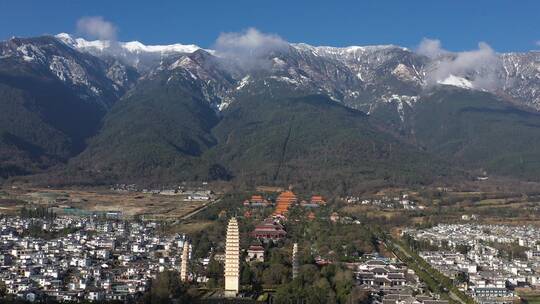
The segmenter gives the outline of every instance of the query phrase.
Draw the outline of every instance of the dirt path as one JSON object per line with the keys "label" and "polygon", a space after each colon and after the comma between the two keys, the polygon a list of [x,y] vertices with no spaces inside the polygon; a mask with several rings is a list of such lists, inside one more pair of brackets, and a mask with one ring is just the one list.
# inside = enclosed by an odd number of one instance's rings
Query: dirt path
{"label": "dirt path", "polygon": [[214,200],[205,204],[201,207],[181,217],[180,220],[175,221],[175,223],[186,220],[194,216],[200,212],[215,204],[216,204],[221,201],[221,198]]}

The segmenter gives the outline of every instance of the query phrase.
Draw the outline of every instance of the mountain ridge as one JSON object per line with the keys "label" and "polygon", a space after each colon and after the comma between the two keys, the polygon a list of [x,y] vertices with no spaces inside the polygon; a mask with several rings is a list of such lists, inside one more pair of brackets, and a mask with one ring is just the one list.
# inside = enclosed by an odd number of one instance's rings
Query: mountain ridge
{"label": "mountain ridge", "polygon": [[[272,54],[264,54],[269,58],[263,58],[273,72],[278,72],[285,81],[314,86],[311,90],[323,90],[333,98],[350,106],[369,112],[374,100],[383,101],[393,95],[414,97],[429,85],[428,75],[441,64],[455,57],[455,53],[442,53],[433,58],[429,58],[410,49],[394,45],[352,46],[343,47],[315,46],[303,43],[288,43],[288,49]],[[540,51],[495,53],[498,69],[489,72],[488,78],[492,78],[500,87],[491,91],[497,94],[497,89],[517,100],[525,106],[538,110],[540,109],[540,92],[533,87],[540,85],[538,73],[540,69]],[[482,69],[467,72],[449,73],[436,82],[451,85],[460,85],[465,88],[483,90],[473,82],[476,77],[486,77]],[[152,69],[162,64],[161,59],[171,56],[194,53],[201,50],[218,59],[224,55],[218,50],[205,49],[195,45],[185,45],[179,44],[180,48],[167,54],[159,52],[159,61],[155,57],[153,64],[145,65],[145,69]],[[343,66],[334,71],[311,70],[311,62],[324,61],[336,67]],[[236,81],[240,81],[250,74],[250,72],[235,70],[233,74]],[[169,46],[159,46],[163,49],[173,48],[176,44]],[[103,56],[114,56],[114,48],[110,48],[112,53]],[[100,41],[87,42],[85,44],[92,44]],[[67,44],[77,48],[72,42]],[[340,73],[342,78],[335,78]],[[126,55],[120,53],[119,58]],[[456,79],[462,79],[456,84]],[[86,51],[83,47],[78,50]],[[118,42],[125,46],[125,42]],[[304,83],[311,80],[311,84]]]}
{"label": "mountain ridge", "polygon": [[[154,180],[180,178],[249,180],[250,174],[265,182],[294,180],[304,182],[291,168],[317,176],[313,169],[322,160],[316,156],[301,160],[299,152],[321,154],[336,149],[332,160],[323,161],[325,171],[332,172],[327,179],[319,176],[318,183],[334,178],[363,180],[371,174],[374,180],[402,182],[407,179],[425,182],[437,176],[454,175],[457,171],[487,169],[496,174],[515,175],[525,179],[534,178],[536,166],[524,174],[519,174],[520,166],[511,160],[512,156],[530,161],[535,161],[536,145],[521,151],[493,145],[499,154],[488,153],[485,161],[470,162],[486,152],[481,149],[454,150],[445,148],[449,142],[475,142],[490,146],[468,130],[476,121],[489,136],[490,120],[503,120],[510,132],[503,132],[505,145],[521,146],[525,136],[534,137],[537,117],[513,112],[519,108],[536,114],[539,94],[534,88],[540,85],[540,53],[497,54],[495,69],[455,70],[439,83],[429,84],[431,75],[461,55],[447,53],[431,58],[395,45],[338,48],[293,44],[240,58],[217,50],[206,50],[193,45],[148,46],[138,43],[77,41],[66,35],[22,39],[16,38],[0,43],[0,103],[1,110],[11,115],[0,120],[0,156],[5,166],[0,168],[3,177],[46,171],[58,165],[75,174],[103,175],[124,180],[146,178]],[[385,147],[394,147],[395,157],[379,162],[368,150],[348,151],[362,145],[361,134],[371,134],[363,139]],[[352,118],[346,111],[327,106],[329,102],[353,111],[363,112],[370,119]],[[421,132],[422,128],[437,130],[458,117],[452,128],[458,133],[438,132]],[[444,110],[438,113],[441,121],[433,120],[427,111],[433,104]],[[352,171],[346,166],[369,167],[354,157],[379,165],[366,170]],[[493,80],[502,85],[495,90],[474,87]],[[430,159],[432,170],[427,170],[414,153]],[[474,115],[464,102],[479,103],[478,110]],[[21,132],[24,128],[17,120],[33,126],[33,132]],[[441,103],[433,103],[430,92],[443,96]],[[32,78],[40,84],[34,88],[26,85]],[[334,162],[348,177],[329,166]],[[40,89],[50,93],[48,99],[37,93]],[[280,153],[280,147],[293,147],[286,154]],[[279,117],[287,117],[300,125],[290,124]],[[327,120],[318,117],[325,111],[329,111]],[[275,130],[275,137],[265,138],[271,130]],[[264,140],[258,146],[253,134]],[[320,137],[325,139],[329,147],[320,142]],[[275,160],[268,153],[282,156]],[[99,51],[84,49],[89,45]],[[333,127],[325,131],[324,123]],[[447,164],[455,161],[456,169]],[[234,113],[245,113],[235,119]],[[513,130],[523,132],[516,137]],[[185,172],[179,175],[173,168]],[[415,170],[419,176],[409,176]],[[275,123],[285,125],[276,129]],[[314,114],[307,117],[302,111]],[[304,134],[301,139],[294,134]],[[317,119],[313,126],[310,119]]]}

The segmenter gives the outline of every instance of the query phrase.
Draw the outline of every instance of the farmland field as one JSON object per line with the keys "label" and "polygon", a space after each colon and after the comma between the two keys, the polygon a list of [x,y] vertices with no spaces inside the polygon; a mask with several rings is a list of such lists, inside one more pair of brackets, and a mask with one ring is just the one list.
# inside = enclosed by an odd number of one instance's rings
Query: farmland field
{"label": "farmland field", "polygon": [[13,213],[24,207],[28,208],[39,206],[52,208],[58,214],[81,214],[111,212],[121,212],[124,217],[142,216],[154,219],[174,219],[179,218],[204,206],[210,201],[197,201],[188,199],[186,195],[164,195],[133,192],[120,192],[107,189],[61,189],[35,188],[11,188],[0,191],[0,214]]}

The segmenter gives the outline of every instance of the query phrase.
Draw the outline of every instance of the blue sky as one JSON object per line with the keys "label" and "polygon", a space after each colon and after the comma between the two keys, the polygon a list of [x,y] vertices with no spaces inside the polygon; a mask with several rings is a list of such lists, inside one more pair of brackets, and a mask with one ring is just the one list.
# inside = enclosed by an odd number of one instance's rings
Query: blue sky
{"label": "blue sky", "polygon": [[454,51],[475,49],[480,41],[485,41],[498,52],[540,49],[536,42],[540,40],[540,1],[528,0],[490,0],[465,0],[443,1],[438,0],[352,1],[286,1],[276,0],[268,1],[244,0],[198,1],[165,0],[161,1],[73,0],[0,0],[0,40],[15,36],[23,37],[64,32],[75,33],[78,19],[85,16],[101,16],[115,25],[118,30],[117,36],[120,41],[138,40],[146,44],[193,43],[205,47],[211,47],[220,33],[241,31],[253,26],[263,32],[277,34],[290,42],[304,42],[315,45],[330,45],[337,46],[379,44],[394,44],[413,48],[425,37],[441,40],[444,48]]}

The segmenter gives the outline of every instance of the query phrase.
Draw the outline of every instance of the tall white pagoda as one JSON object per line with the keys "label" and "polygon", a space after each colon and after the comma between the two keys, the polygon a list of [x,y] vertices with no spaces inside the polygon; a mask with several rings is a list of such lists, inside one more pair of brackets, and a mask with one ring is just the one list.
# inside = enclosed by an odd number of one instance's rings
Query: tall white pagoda
{"label": "tall white pagoda", "polygon": [[237,219],[233,217],[228,224],[226,237],[225,260],[225,266],[224,270],[225,280],[225,297],[236,297],[239,291],[240,251],[240,244],[239,231]]}
{"label": "tall white pagoda", "polygon": [[298,244],[296,243],[293,244],[292,257],[292,273],[293,279],[297,277],[298,275],[299,270],[298,253]]}
{"label": "tall white pagoda", "polygon": [[186,241],[183,246],[183,250],[181,260],[180,274],[180,278],[182,282],[187,282],[189,273],[188,266],[188,262],[190,254],[190,242]]}

